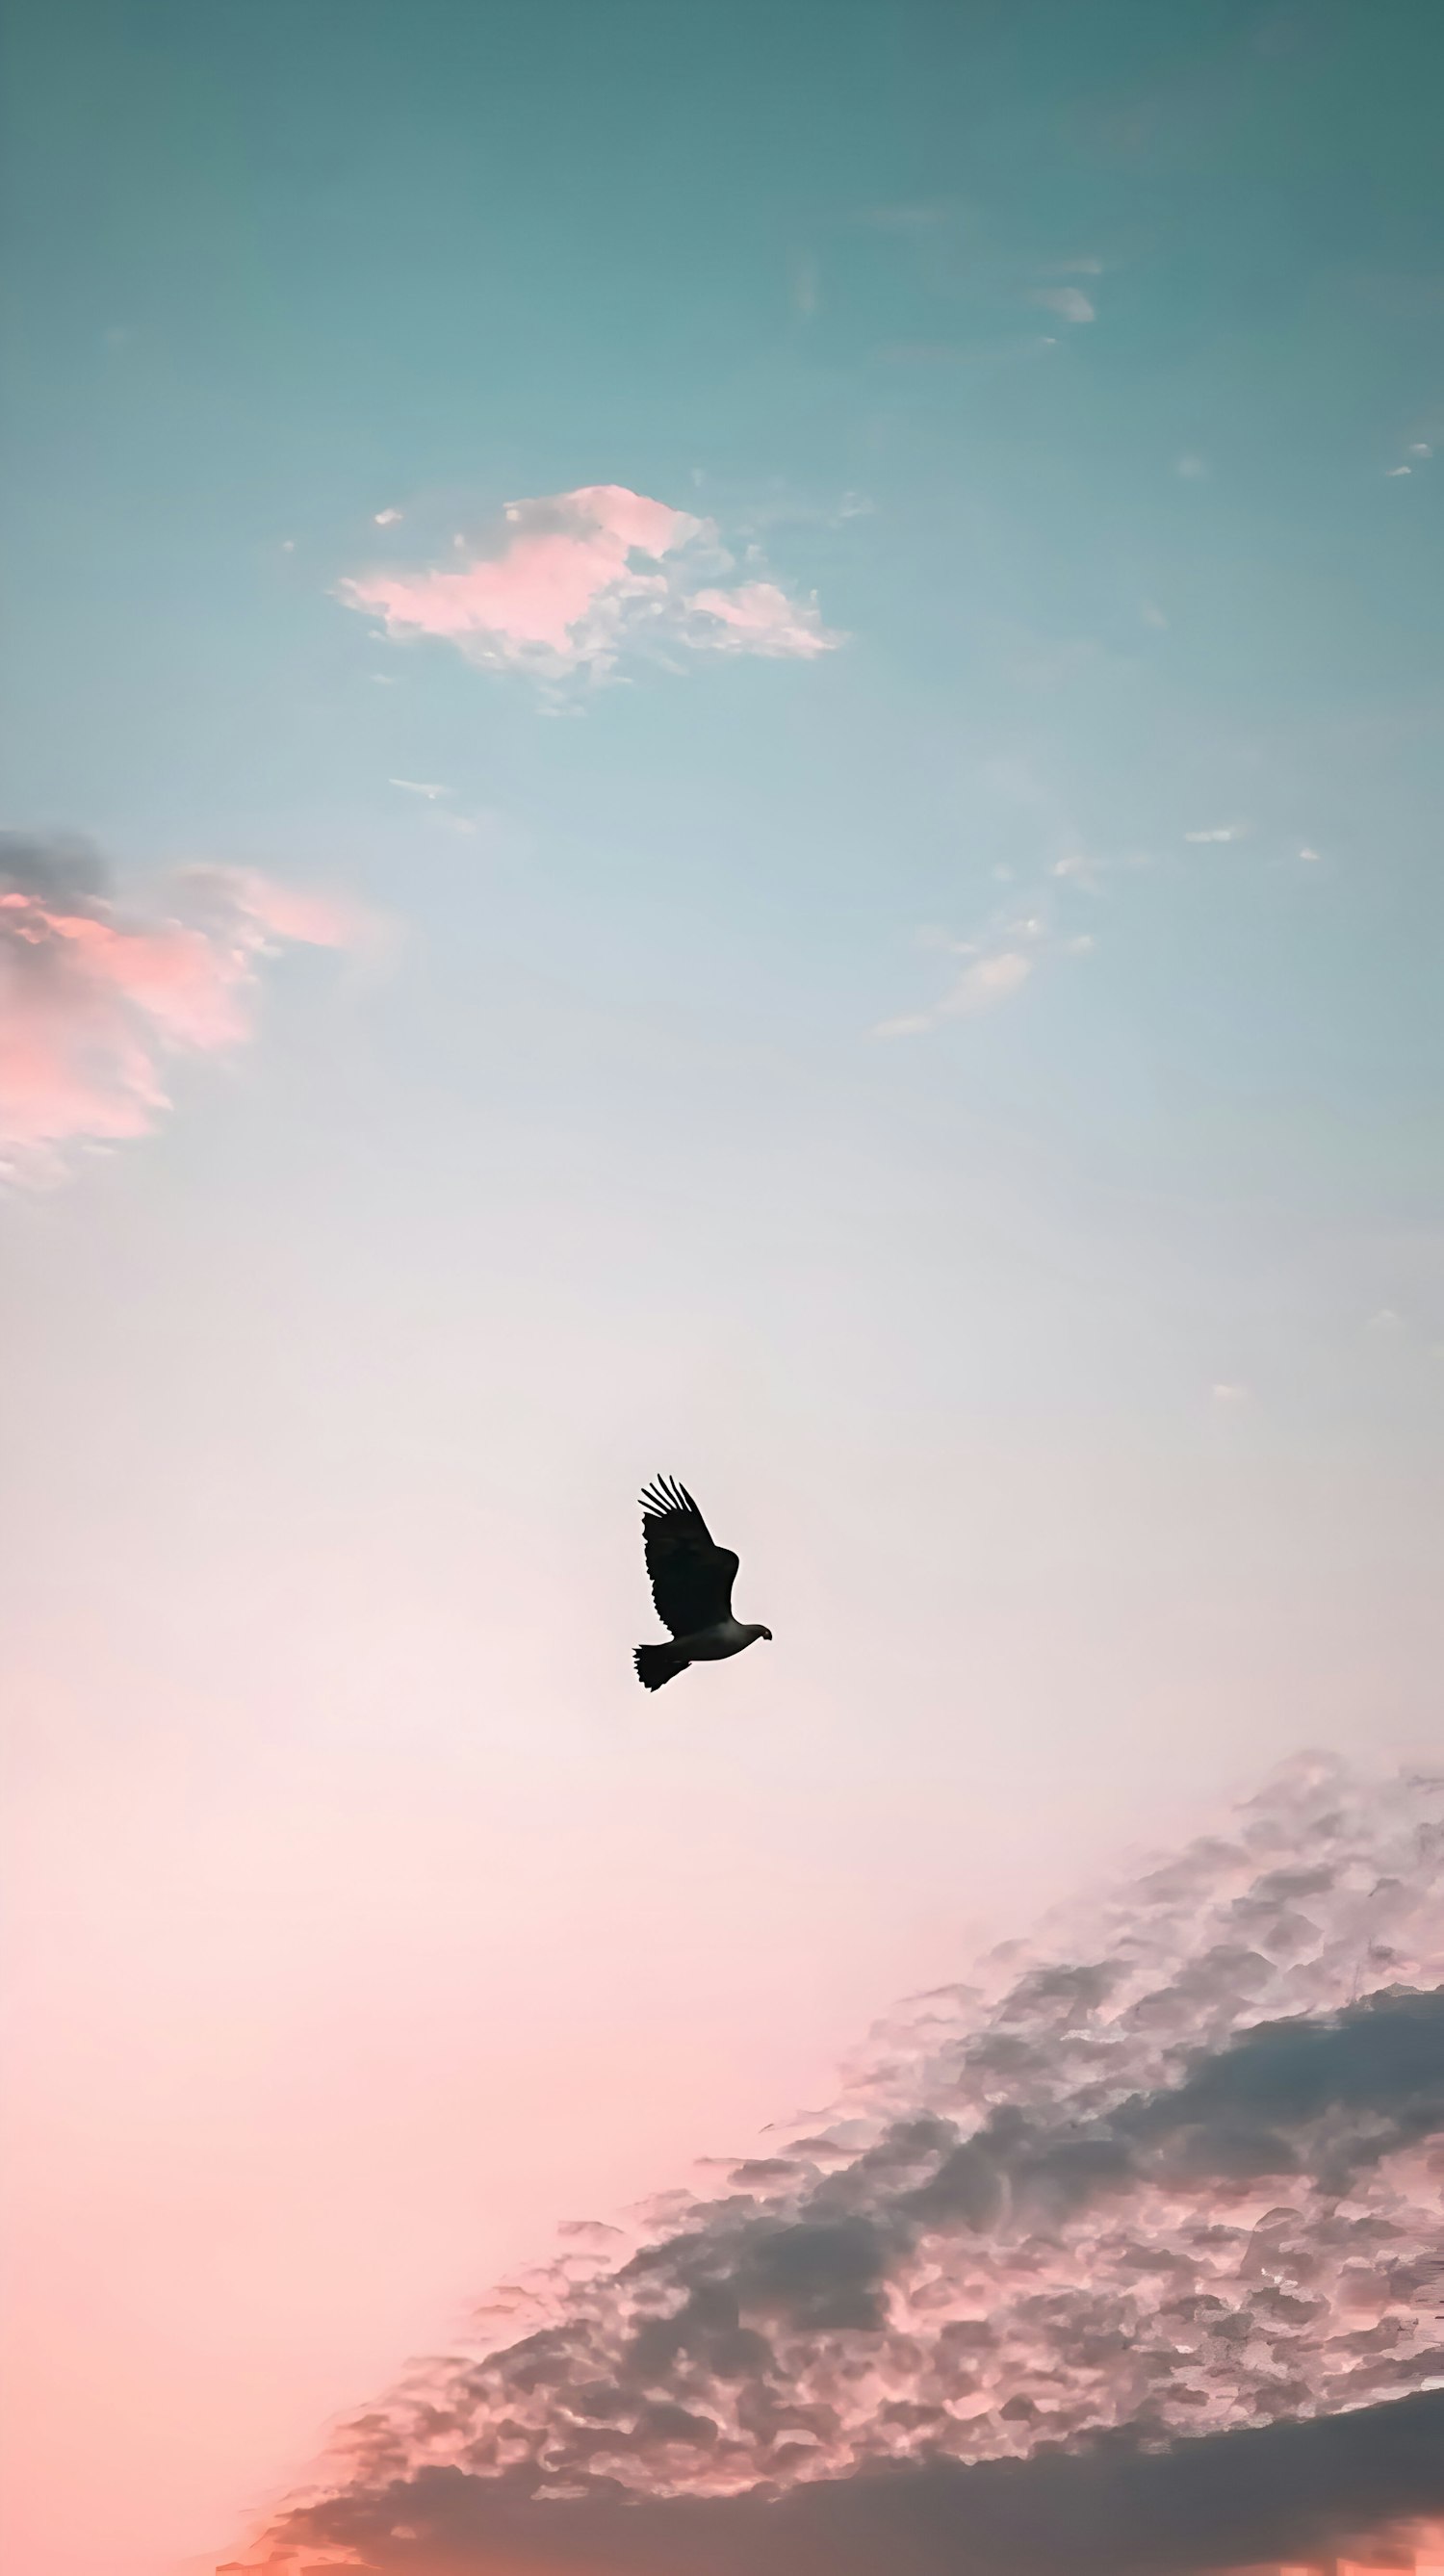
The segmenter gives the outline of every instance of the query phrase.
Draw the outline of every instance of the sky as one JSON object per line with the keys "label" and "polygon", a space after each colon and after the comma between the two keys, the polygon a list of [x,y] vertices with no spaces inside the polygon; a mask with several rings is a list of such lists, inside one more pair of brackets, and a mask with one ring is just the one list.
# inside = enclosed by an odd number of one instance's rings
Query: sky
{"label": "sky", "polygon": [[[476,2450],[462,2509],[408,2541],[377,2515],[375,2460],[316,2470],[329,2434],[468,2334],[487,2288],[672,2189],[693,2194],[682,2235],[769,2315],[749,2234],[696,2176],[837,2096],[837,2067],[902,1994],[948,1986],[1056,1904],[1201,1844],[1281,1766],[1284,1840],[1307,1778],[1346,1782],[1330,1905],[1409,1852],[1425,1919],[1438,1855],[1421,1782],[1438,1761],[1444,1252],[1438,1160],[1444,245],[1435,142],[1444,27],[1423,0],[800,0],[786,9],[398,0],[14,0],[0,38],[0,531],[0,1701],[5,1717],[4,2552],[26,2576],[208,2576],[314,2493],[304,2544],[389,2569],[761,2566],[746,2496],[696,2525],[697,2464],[647,2457],[653,2537],[585,2483],[566,2526]],[[1097,2096],[1023,2100],[1163,2192],[1173,2107],[1269,2013],[1301,2016],[1348,2065],[1375,1988],[1438,1989],[1429,1938],[1380,1963],[1321,1907],[1314,1984],[1229,1969],[1219,2010]],[[1402,2460],[1430,2373],[1411,2359],[1360,2415],[1314,2358],[1282,2420],[1261,2421],[1255,2380],[1215,2377],[1206,2440],[1321,2443],[1294,2478],[1357,2518],[1444,2511]],[[741,1564],[736,1607],[774,1640],[644,1700],[630,1655],[651,1634],[635,1495],[656,1472],[681,1475]],[[787,2495],[784,2550],[900,2567],[833,2435]],[[843,2355],[917,2285],[919,2213],[872,2200]],[[912,2122],[938,2170],[978,2115],[906,2051],[907,2085],[849,2157]],[[1332,2190],[1349,2095],[1324,2087],[1286,2168]],[[834,2225],[839,2165],[784,2176],[788,2226]],[[1057,2435],[1088,2477],[1095,2433],[1145,2421],[1118,2392]],[[1013,2475],[972,2414],[935,2477]],[[1425,2006],[1394,2003],[1405,2061],[1415,2154]],[[387,2458],[403,2484],[437,2469],[406,2422]],[[1031,2576],[1003,2517],[997,2576]],[[1220,1862],[1208,1904],[1256,1902]]]}

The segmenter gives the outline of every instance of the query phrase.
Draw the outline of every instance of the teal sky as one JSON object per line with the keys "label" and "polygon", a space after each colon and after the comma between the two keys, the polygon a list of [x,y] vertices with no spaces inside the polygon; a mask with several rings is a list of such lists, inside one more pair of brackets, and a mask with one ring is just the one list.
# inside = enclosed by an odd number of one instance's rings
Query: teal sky
{"label": "teal sky", "polygon": [[[1319,1202],[1394,1231],[1427,1183],[1438,611],[1433,443],[1440,421],[1440,219],[1432,170],[1439,33],[1425,8],[839,8],[729,11],[321,7],[20,12],[11,33],[9,472],[9,801],[14,822],[86,829],[126,863],[200,849],[344,871],[443,944],[462,978],[510,953],[629,1013],[685,974],[689,1019],[839,1058],[872,1100],[961,1104],[1023,1123],[1105,1184],[1247,1200],[1271,1234]],[[441,650],[401,655],[383,705],[368,636],[331,596],[389,506],[477,523],[515,496],[610,481],[768,533],[773,561],[851,640],[822,670],[740,669],[611,695],[562,733],[513,685],[482,684]],[[911,942],[930,923],[967,938],[997,906],[996,866],[1029,881],[1060,834],[1111,873],[1105,899],[1075,906],[1099,953],[901,1069],[860,1047],[868,1025],[935,1000],[945,977]],[[442,779],[506,847],[462,868],[386,780]],[[1096,321],[1076,325],[1030,300],[1079,264]],[[378,1015],[410,1048],[415,981]],[[1241,824],[1236,847],[1183,839]]]}
{"label": "teal sky", "polygon": [[[30,2576],[139,2576],[217,2543],[330,2411],[558,2210],[642,2189],[709,2124],[757,2123],[899,1984],[950,1974],[972,1920],[1052,1895],[1098,1856],[1258,1765],[1321,1744],[1438,1745],[1444,19],[1422,0],[15,0],[3,35],[5,827],[94,842],[112,872],[88,924],[167,920],[176,872],[200,861],[325,899],[346,926],[262,958],[249,876],[226,876],[254,1028],[187,1037],[164,1068],[169,1105],[0,1196],[0,1404],[6,1421],[0,1687],[18,1715],[19,1904],[32,1961],[33,2126],[16,2151],[43,2193],[34,2313],[58,2407],[70,2354],[137,2314],[138,2387],[103,2547],[84,2498],[17,2506]],[[686,626],[626,623],[615,663],[542,669],[383,629],[374,587],[492,563],[508,506],[612,486],[704,522]],[[670,1470],[744,1559],[738,1606],[777,1643],[643,1705],[628,1667],[646,1625],[633,1496]],[[483,2101],[458,2076],[453,2027],[415,2076],[445,2146],[364,2146],[351,2199],[328,2181],[358,2107],[393,2079],[356,1959],[479,2013],[503,2075]],[[607,2113],[537,2160],[560,2061],[610,2009],[636,2051]],[[208,2173],[239,2127],[255,2148],[235,2280],[217,2279]],[[171,2123],[201,2005],[158,1964],[184,1953],[238,2037]],[[230,2368],[173,2478],[193,2310]],[[697,584],[768,586],[777,649],[709,627]],[[135,2280],[100,2290],[87,2234],[129,2243],[135,2192],[159,2195]],[[125,2076],[66,2058],[57,2029],[120,2030]]]}

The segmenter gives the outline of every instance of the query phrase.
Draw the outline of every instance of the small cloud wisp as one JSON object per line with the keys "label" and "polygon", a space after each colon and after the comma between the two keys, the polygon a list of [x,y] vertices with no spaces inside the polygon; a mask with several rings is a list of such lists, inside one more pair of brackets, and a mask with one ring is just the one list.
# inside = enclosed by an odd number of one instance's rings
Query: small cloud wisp
{"label": "small cloud wisp", "polygon": [[905,1014],[878,1024],[873,1035],[886,1038],[921,1034],[950,1019],[972,1016],[999,1004],[1018,992],[1034,971],[1034,959],[1019,948],[1006,947],[979,956],[974,943],[950,942],[953,955],[967,960],[940,1000],[928,1010]]}
{"label": "small cloud wisp", "polygon": [[1045,286],[1032,289],[1031,302],[1076,325],[1090,323],[1096,319],[1096,310],[1092,301],[1083,290],[1074,286]]}

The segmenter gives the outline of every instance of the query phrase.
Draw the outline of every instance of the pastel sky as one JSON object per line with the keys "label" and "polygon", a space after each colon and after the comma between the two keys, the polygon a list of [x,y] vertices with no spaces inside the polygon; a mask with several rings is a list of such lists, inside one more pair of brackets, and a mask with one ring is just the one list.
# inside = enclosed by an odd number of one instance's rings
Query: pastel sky
{"label": "pastel sky", "polygon": [[[1050,2405],[1072,2443],[1147,2415],[1134,2378],[1039,2396],[1076,2319],[1034,2325],[984,2368],[850,2337],[918,2298],[924,2220],[966,2132],[958,2067],[1023,2008],[987,1978],[937,2045],[909,2041],[880,2126],[754,2177],[740,2218],[701,2158],[787,2161],[839,2063],[899,1995],[966,1980],[971,1961],[1098,1883],[1133,1889],[1069,1972],[1142,1953],[1142,1848],[1214,1852],[1158,1941],[1173,2057],[1131,2040],[1096,2098],[1050,2057],[1047,2103],[1015,2074],[986,2103],[992,2182],[1027,2200],[1005,2118],[1079,2124],[1128,2183],[1116,2229],[1263,2228],[1194,2298],[1303,2298],[1254,2174],[1190,2165],[1192,2084],[1224,2088],[1267,2014],[1301,2016],[1342,2072],[1304,2114],[1278,2115],[1299,2194],[1363,2172],[1359,2119],[1380,2147],[1349,2221],[1404,2230],[1390,2271],[1351,2241],[1303,2321],[1294,2398],[1265,2405],[1263,2364],[1183,2369],[1166,2442],[1257,2439],[1336,2516],[1444,2515],[1404,2460],[1432,2375],[1401,2323],[1437,2230],[1437,2164],[1425,2168],[1436,1992],[1444,1214],[1440,1192],[1444,221],[1436,171],[1444,24],[1427,0],[14,0],[0,37],[0,1698],[6,1737],[3,2555],[23,2576],[198,2576],[301,2534],[340,2564],[499,2576],[504,2566],[763,2567],[743,2518],[685,2519],[774,2468],[681,2342],[638,2398],[621,2371],[654,2521],[612,2522],[559,2388],[494,2487],[510,2361],[453,2407],[468,2485],[451,2521],[415,2519],[437,2463],[393,2392],[416,2357],[473,2352],[476,2301],[561,2246],[587,2289],[587,2387],[636,2321],[598,2221],[649,2247],[680,2316],[699,2283],[782,2352],[777,2316],[843,2342],[775,2365],[813,2376],[788,2576],[899,2576],[897,2534],[870,2537],[839,2387],[949,2416],[950,2479],[1026,2458]],[[737,1606],[775,1641],[644,1701],[629,1662],[653,1633],[634,1498],[675,1472],[742,1558]],[[1049,2216],[1048,2296],[1099,2249],[1103,2201]],[[1274,1884],[1294,1837],[1328,1845],[1306,1938]],[[827,2236],[822,2289],[778,2291],[769,2229]],[[377,2404],[389,2450],[315,2472],[336,2425]],[[1254,1846],[1226,1802],[1317,1747],[1324,1768],[1285,1772]],[[1205,2008],[1196,1960],[1232,1953],[1229,1908],[1265,1909]],[[1357,1912],[1366,1878],[1408,1882],[1397,1938]],[[1021,2301],[1000,2234],[968,2294]],[[994,2576],[1043,2576],[1001,2525]]]}

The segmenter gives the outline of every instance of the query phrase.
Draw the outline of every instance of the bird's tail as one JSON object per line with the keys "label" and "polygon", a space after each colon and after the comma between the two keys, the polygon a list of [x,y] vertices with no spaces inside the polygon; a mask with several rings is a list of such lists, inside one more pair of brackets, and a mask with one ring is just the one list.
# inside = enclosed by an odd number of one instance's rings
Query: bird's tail
{"label": "bird's tail", "polygon": [[646,1689],[654,1692],[686,1668],[689,1659],[675,1644],[643,1644],[635,1650],[634,1661],[638,1678]]}

